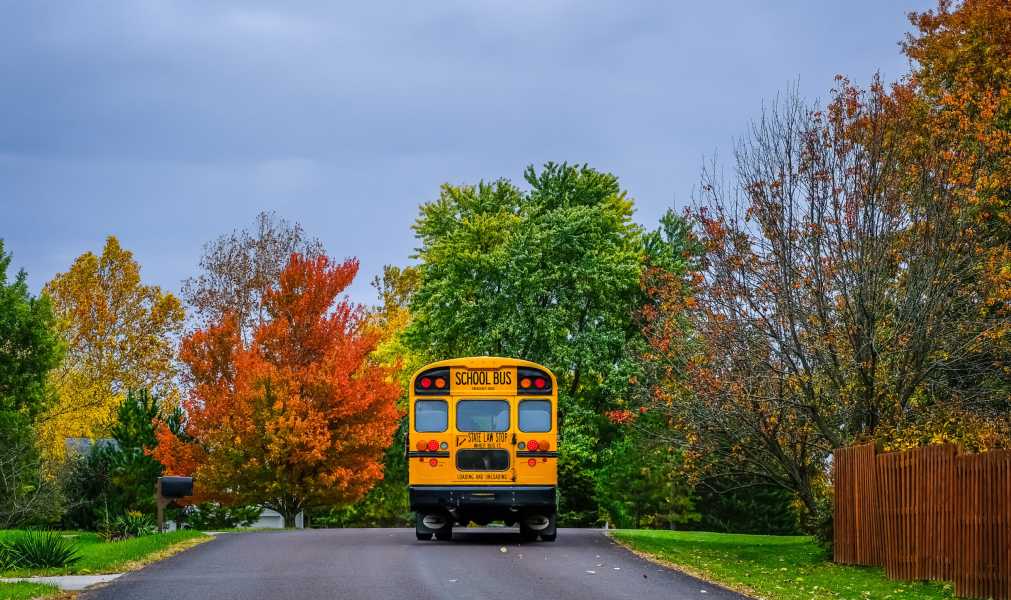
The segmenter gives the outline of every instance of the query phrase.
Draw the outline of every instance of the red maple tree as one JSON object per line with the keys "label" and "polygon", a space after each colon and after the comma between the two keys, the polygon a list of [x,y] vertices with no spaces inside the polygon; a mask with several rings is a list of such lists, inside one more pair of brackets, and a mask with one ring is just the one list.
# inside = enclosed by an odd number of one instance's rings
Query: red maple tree
{"label": "red maple tree", "polygon": [[189,371],[191,393],[183,403],[188,418],[182,435],[174,435],[167,426],[160,426],[154,455],[170,473],[196,476],[199,499],[213,499],[233,503],[256,503],[280,512],[290,527],[298,513],[308,507],[349,503],[361,498],[383,475],[383,457],[401,416],[394,404],[400,393],[390,370],[370,358],[379,340],[378,333],[369,326],[363,309],[339,297],[356,275],[359,264],[354,258],[337,265],[325,257],[308,259],[294,253],[274,286],[264,292],[267,318],[255,328],[251,341],[244,345],[234,315],[184,338],[180,354]]}

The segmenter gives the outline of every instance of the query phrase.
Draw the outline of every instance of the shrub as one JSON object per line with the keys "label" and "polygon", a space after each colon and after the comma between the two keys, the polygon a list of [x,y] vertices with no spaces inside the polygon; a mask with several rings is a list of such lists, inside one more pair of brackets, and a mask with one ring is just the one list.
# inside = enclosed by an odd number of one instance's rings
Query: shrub
{"label": "shrub", "polygon": [[187,524],[194,529],[202,530],[230,529],[250,526],[258,520],[262,512],[262,508],[257,506],[242,506],[228,507],[215,502],[207,502],[187,508],[185,515]]}
{"label": "shrub", "polygon": [[26,531],[11,539],[0,542],[0,565],[4,568],[33,568],[62,567],[75,563],[81,558],[75,542],[55,531]]}
{"label": "shrub", "polygon": [[102,538],[108,541],[116,541],[153,534],[157,531],[156,525],[151,516],[134,511],[130,511],[124,515],[117,518],[113,521],[104,525],[101,529],[99,533]]}
{"label": "shrub", "polygon": [[150,514],[155,512],[154,486],[162,470],[161,465],[144,451],[156,445],[153,422],[157,418],[171,423],[175,413],[161,412],[159,399],[143,390],[130,390],[120,406],[116,421],[112,428],[112,441],[106,440],[95,445],[82,455],[72,456],[69,461],[68,476],[65,480],[64,495],[75,500],[63,516],[63,528],[94,530],[108,528],[109,515],[119,515],[134,511]]}

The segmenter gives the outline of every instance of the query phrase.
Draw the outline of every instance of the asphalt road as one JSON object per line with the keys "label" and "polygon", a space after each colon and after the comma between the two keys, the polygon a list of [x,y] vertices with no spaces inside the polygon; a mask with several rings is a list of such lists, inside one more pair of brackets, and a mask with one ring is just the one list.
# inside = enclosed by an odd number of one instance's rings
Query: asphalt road
{"label": "asphalt road", "polygon": [[418,542],[411,529],[343,529],[227,534],[168,559],[126,575],[104,587],[83,593],[79,600],[258,600],[333,600],[354,599],[373,600],[486,599],[591,600],[600,599],[669,600],[692,599],[729,600],[746,598],[676,572],[661,568],[630,553],[597,530],[561,529],[555,543],[522,543],[516,530],[477,529],[457,530],[451,542]]}

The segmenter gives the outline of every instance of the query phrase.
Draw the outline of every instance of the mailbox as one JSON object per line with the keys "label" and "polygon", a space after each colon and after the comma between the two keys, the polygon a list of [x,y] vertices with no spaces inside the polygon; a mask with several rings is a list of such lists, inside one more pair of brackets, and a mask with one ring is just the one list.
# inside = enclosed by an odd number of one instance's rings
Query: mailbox
{"label": "mailbox", "polygon": [[161,496],[168,499],[176,499],[193,495],[193,477],[169,476],[159,478],[159,491]]}
{"label": "mailbox", "polygon": [[193,495],[193,477],[170,476],[158,477],[155,492],[157,511],[158,532],[164,532],[164,509],[174,500]]}

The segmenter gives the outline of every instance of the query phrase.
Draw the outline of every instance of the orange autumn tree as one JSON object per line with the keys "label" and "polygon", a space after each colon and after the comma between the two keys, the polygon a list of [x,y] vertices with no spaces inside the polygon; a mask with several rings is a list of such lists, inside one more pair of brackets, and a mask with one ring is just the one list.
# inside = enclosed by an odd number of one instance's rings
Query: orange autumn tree
{"label": "orange autumn tree", "polygon": [[159,443],[153,454],[170,473],[196,476],[199,497],[230,503],[257,503],[283,514],[286,526],[293,526],[296,515],[306,508],[355,502],[383,477],[383,455],[390,444],[400,416],[395,404],[399,391],[391,370],[370,359],[380,339],[361,308],[339,297],[359,271],[355,258],[337,265],[325,257],[308,259],[294,253],[276,283],[263,293],[267,319],[255,328],[249,344],[244,344],[234,315],[184,338],[180,354],[189,372],[190,393],[184,403],[187,419],[182,435],[174,435],[168,426],[159,427]]}
{"label": "orange autumn tree", "polygon": [[[916,95],[908,104],[915,103],[935,147],[948,163],[950,188],[963,198],[962,208],[974,222],[965,232],[974,240],[980,255],[977,293],[987,305],[983,308],[1003,326],[994,329],[992,338],[997,344],[1011,345],[1011,4],[1006,0],[939,0],[937,9],[909,15],[915,31],[907,37],[903,50],[913,62],[910,84]],[[998,360],[995,367],[1003,370],[1003,377],[1011,376],[1011,366]]]}

